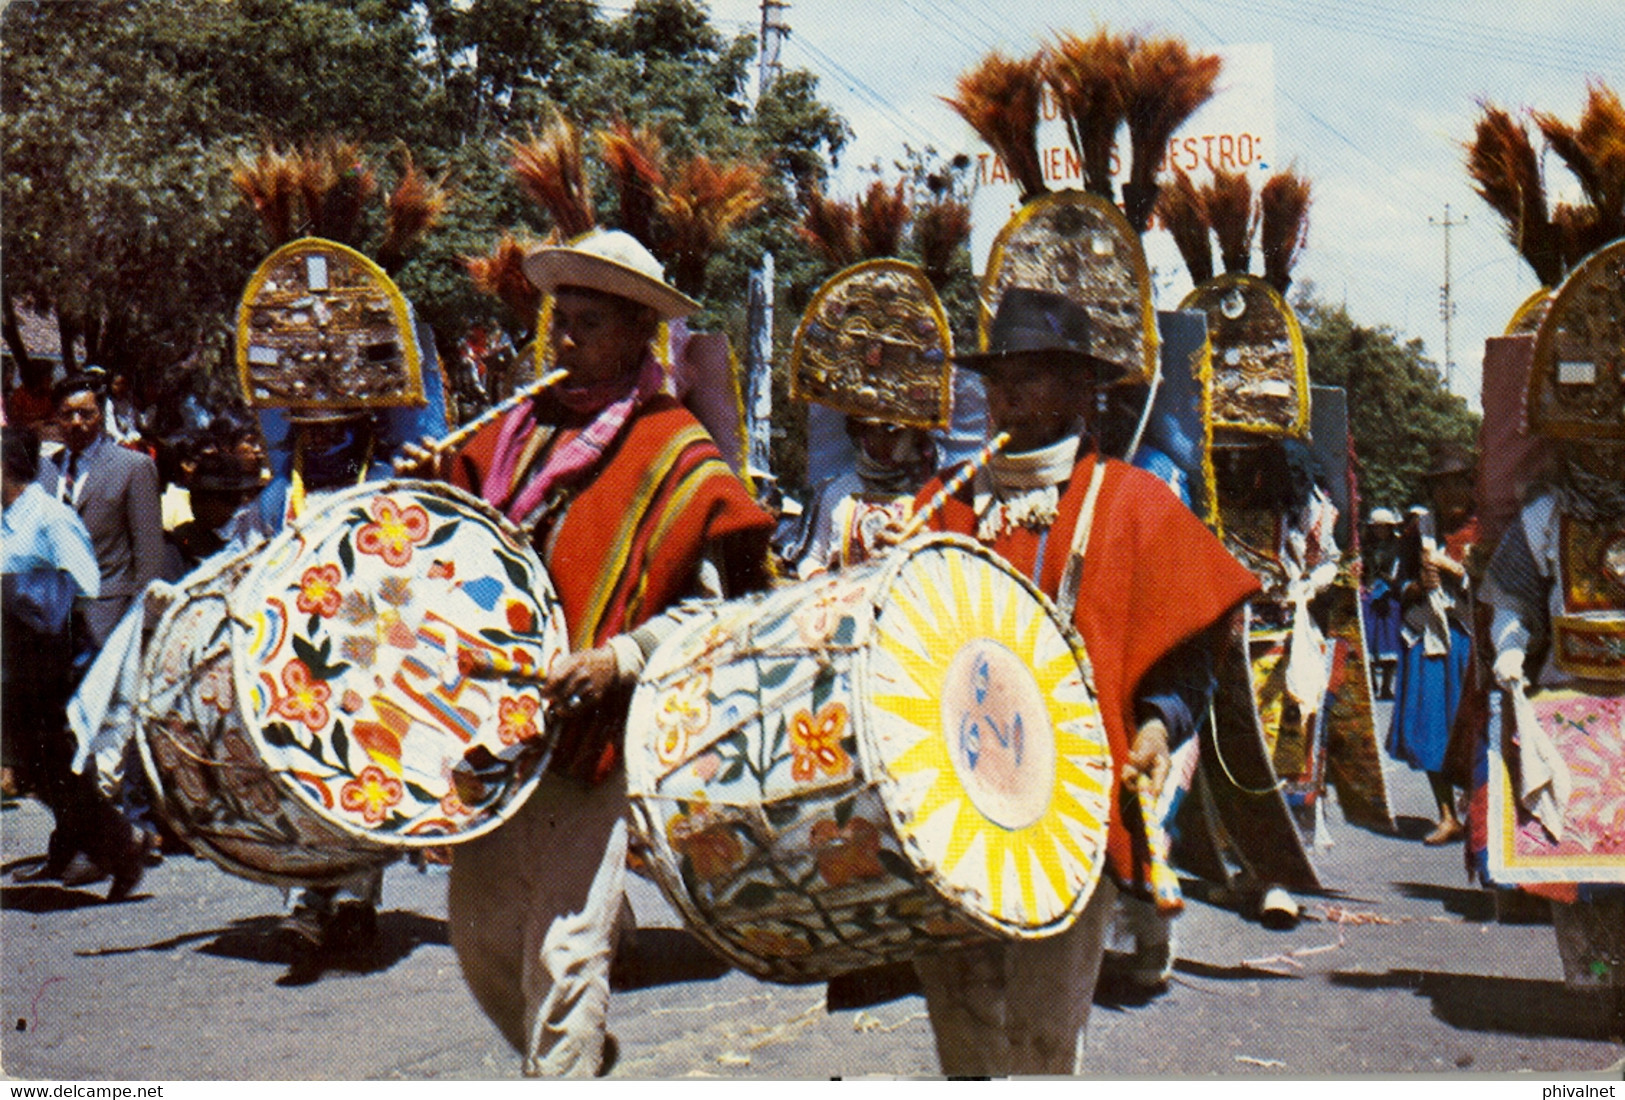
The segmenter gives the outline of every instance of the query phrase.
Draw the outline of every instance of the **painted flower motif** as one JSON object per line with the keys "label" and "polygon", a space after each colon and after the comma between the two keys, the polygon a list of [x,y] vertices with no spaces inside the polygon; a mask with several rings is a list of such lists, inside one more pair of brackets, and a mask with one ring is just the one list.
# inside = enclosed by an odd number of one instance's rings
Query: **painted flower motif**
{"label": "painted flower motif", "polygon": [[344,810],[354,813],[359,812],[368,825],[377,825],[383,821],[389,808],[401,802],[404,794],[404,786],[401,781],[389,776],[378,766],[367,766],[354,779],[346,782],[340,790],[340,804]]}
{"label": "painted flower motif", "polygon": [[655,718],[657,728],[656,747],[658,760],[665,765],[675,764],[683,758],[689,739],[705,730],[710,718],[710,704],[708,696],[710,681],[709,673],[703,670],[684,679],[665,692],[657,706]]}
{"label": "painted flower motif", "polygon": [[341,639],[340,651],[346,660],[362,668],[371,667],[375,661],[378,645],[376,638],[364,635],[348,635]]}
{"label": "painted flower motif", "polygon": [[385,575],[378,584],[377,595],[379,600],[394,607],[406,606],[413,601],[413,592],[408,578],[400,575]]}
{"label": "painted flower motif", "polygon": [[826,704],[816,716],[807,711],[800,711],[793,717],[790,730],[790,740],[793,759],[791,773],[796,782],[809,782],[821,771],[830,777],[839,777],[851,768],[851,759],[840,743],[846,728],[848,714],[846,706],[837,700]]}
{"label": "painted flower motif", "polygon": [[276,812],[282,802],[278,789],[268,776],[258,753],[238,731],[229,731],[221,741],[230,766],[224,770],[230,788],[241,799],[259,813],[268,817]]}
{"label": "painted flower motif", "polygon": [[843,618],[857,613],[867,596],[864,588],[839,580],[833,580],[820,587],[809,603],[795,614],[794,621],[802,641],[809,646],[822,646],[835,632]]}
{"label": "painted flower motif", "polygon": [[705,802],[691,804],[690,809],[674,818],[667,824],[667,836],[674,850],[688,857],[696,877],[703,881],[711,881],[728,874],[744,863],[745,853],[738,833]]}
{"label": "painted flower motif", "polygon": [[693,771],[696,777],[702,782],[709,783],[716,775],[720,769],[722,761],[720,756],[714,752],[706,752],[696,759],[693,766]]}
{"label": "painted flower motif", "polygon": [[202,772],[196,761],[201,754],[201,746],[193,731],[180,718],[172,716],[163,724],[163,735],[151,738],[149,743],[160,770],[188,801],[196,805],[206,805],[211,799],[209,788]]}
{"label": "painted flower motif", "polygon": [[539,732],[535,719],[539,706],[537,699],[531,696],[503,697],[498,703],[499,735],[503,745],[512,745],[538,736]]}
{"label": "painted flower motif", "polygon": [[739,930],[740,945],[750,954],[775,958],[792,958],[804,956],[812,953],[813,947],[806,939],[761,926],[746,926]]}
{"label": "painted flower motif", "polygon": [[221,659],[208,662],[199,681],[198,692],[199,700],[213,707],[223,714],[230,714],[235,708],[235,691],[230,660]]}
{"label": "painted flower motif", "polygon": [[841,827],[831,818],[816,822],[810,833],[819,874],[829,886],[839,887],[853,881],[880,878],[887,873],[877,857],[880,846],[880,832],[872,822],[862,818],[853,818]]}
{"label": "painted flower motif", "polygon": [[339,587],[342,577],[339,565],[332,563],[308,567],[301,576],[296,605],[300,613],[317,615],[330,619],[338,613],[345,599]]}
{"label": "painted flower motif", "polygon": [[286,692],[274,701],[273,712],[293,722],[302,722],[313,732],[321,730],[330,720],[327,703],[331,695],[331,689],[326,683],[312,678],[310,671],[303,661],[296,658],[286,664],[280,677]]}
{"label": "painted flower motif", "polygon": [[463,804],[455,789],[448,786],[446,793],[442,797],[439,804],[442,813],[448,818],[463,817],[469,816],[473,812]]}
{"label": "painted flower motif", "polygon": [[371,501],[370,512],[374,521],[363,525],[355,535],[355,547],[361,553],[379,556],[389,565],[396,568],[404,567],[411,559],[414,546],[427,540],[430,526],[427,512],[420,506],[413,504],[402,507],[393,499],[380,494]]}
{"label": "painted flower motif", "polygon": [[506,619],[510,630],[517,634],[530,633],[534,626],[534,615],[530,608],[523,602],[515,600],[509,600],[506,605],[505,610]]}

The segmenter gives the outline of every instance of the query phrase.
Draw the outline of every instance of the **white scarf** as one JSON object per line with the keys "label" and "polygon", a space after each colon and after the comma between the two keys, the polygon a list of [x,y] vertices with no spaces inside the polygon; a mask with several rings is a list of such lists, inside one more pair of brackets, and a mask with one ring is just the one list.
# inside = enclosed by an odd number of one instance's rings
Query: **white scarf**
{"label": "white scarf", "polygon": [[976,475],[973,484],[973,506],[978,517],[977,538],[987,544],[1019,526],[1042,531],[1054,524],[1058,510],[1060,487],[1069,480],[1076,463],[1080,440],[1074,433],[1047,447],[1018,454],[996,454]]}

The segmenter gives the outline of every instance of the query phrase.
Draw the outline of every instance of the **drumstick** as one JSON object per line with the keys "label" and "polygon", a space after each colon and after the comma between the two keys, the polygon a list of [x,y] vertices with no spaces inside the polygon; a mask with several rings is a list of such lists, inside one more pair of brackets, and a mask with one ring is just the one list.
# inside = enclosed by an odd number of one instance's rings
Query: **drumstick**
{"label": "drumstick", "polygon": [[500,679],[519,682],[540,683],[546,679],[545,671],[527,662],[515,661],[506,656],[463,647],[457,653],[458,670],[463,676],[473,679]]}
{"label": "drumstick", "polygon": [[956,493],[1010,441],[1009,433],[1001,431],[985,444],[972,459],[945,483],[903,529],[898,541],[903,542],[915,535],[946,503]]}
{"label": "drumstick", "polygon": [[551,371],[534,383],[516,392],[494,407],[440,439],[434,442],[432,449],[436,451],[446,451],[459,446],[493,421],[567,376],[568,371],[562,368]]}

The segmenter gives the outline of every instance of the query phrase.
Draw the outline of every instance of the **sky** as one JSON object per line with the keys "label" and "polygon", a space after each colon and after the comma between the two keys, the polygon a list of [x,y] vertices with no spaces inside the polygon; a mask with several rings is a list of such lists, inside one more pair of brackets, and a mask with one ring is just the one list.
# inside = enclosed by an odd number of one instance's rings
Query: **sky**
{"label": "sky", "polygon": [[[1115,32],[1177,36],[1197,50],[1264,42],[1274,47],[1274,168],[1293,166],[1313,183],[1309,238],[1294,280],[1312,283],[1320,298],[1345,304],[1356,322],[1424,340],[1426,355],[1443,369],[1446,328],[1440,314],[1448,211],[1452,293],[1451,388],[1477,407],[1483,340],[1498,334],[1539,283],[1508,241],[1502,221],[1472,191],[1463,151],[1484,99],[1513,111],[1532,107],[1575,122],[1585,102],[1587,79],[1600,78],[1625,95],[1625,0],[1409,0],[879,0],[793,0],[781,16],[792,28],[781,61],[820,76],[819,95],[842,113],[855,132],[832,190],[849,197],[868,182],[859,170],[876,162],[888,167],[906,144],[949,152],[983,150],[967,127],[938,97],[952,92],[955,78],[995,48],[1024,57],[1059,30],[1088,34],[1101,24]],[[1162,309],[1176,304],[1190,284],[1166,235],[1156,229],[1146,238]],[[753,32],[760,26],[760,0],[709,0],[713,19],[728,32]],[[1555,157],[1549,157],[1547,186],[1557,197],[1575,197],[1573,181]]]}

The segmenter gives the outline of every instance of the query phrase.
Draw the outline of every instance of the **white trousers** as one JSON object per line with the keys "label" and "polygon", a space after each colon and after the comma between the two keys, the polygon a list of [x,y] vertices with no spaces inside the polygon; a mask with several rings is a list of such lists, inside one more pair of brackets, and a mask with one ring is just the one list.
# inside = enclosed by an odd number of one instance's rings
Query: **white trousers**
{"label": "white trousers", "polygon": [[466,981],[482,1009],[523,1056],[526,1076],[593,1076],[602,1059],[609,994],[609,975],[624,897],[627,835],[624,819],[627,804],[623,771],[593,789],[547,773],[515,816],[491,833],[454,847],[448,899],[451,939]]}
{"label": "white trousers", "polygon": [[916,958],[914,965],[922,981],[942,1072],[948,1076],[1075,1075],[1081,1072],[1086,1026],[1104,947],[1104,933],[1119,890],[1110,877],[1104,875],[1077,922],[1064,933],[1038,940],[995,942],[938,955]]}

